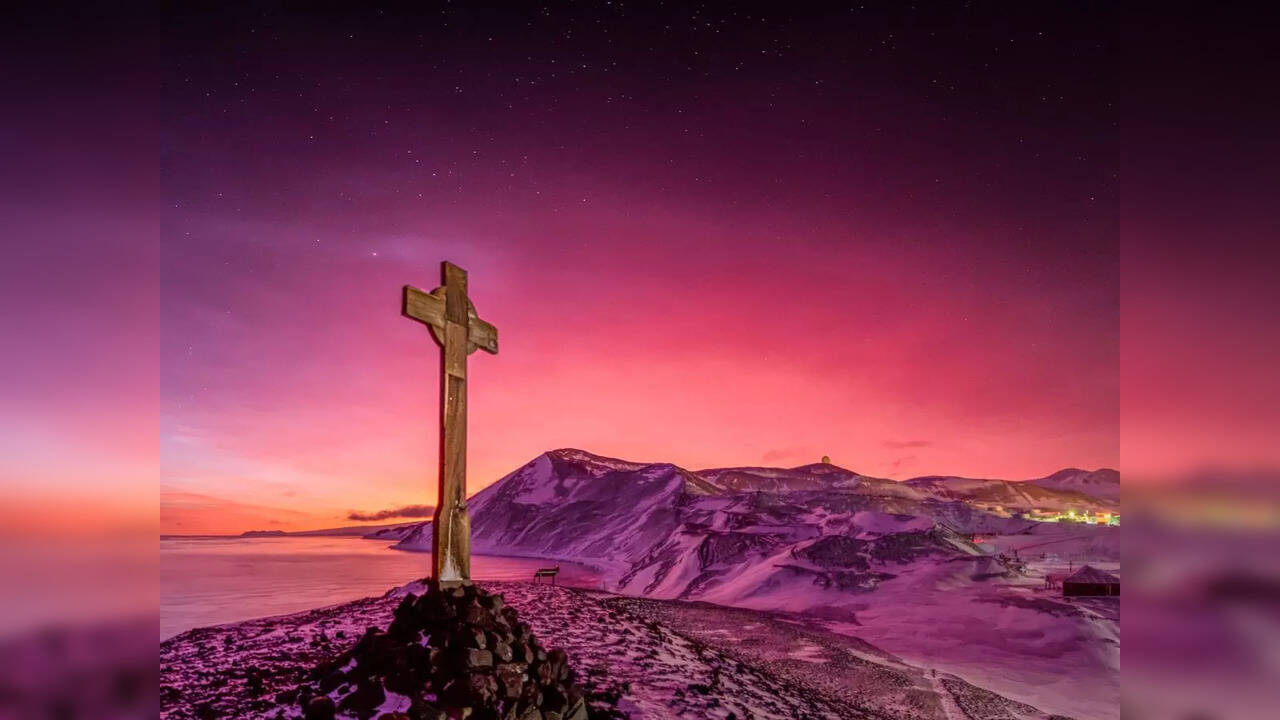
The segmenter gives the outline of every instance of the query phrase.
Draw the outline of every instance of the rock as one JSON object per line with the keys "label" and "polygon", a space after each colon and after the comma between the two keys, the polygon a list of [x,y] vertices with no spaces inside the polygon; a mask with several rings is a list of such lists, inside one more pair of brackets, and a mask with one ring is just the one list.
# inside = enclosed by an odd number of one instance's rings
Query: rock
{"label": "rock", "polygon": [[421,720],[449,720],[446,712],[435,705],[424,701],[414,701],[411,707],[411,715]]}
{"label": "rock", "polygon": [[493,654],[487,650],[470,648],[465,650],[462,656],[462,664],[468,668],[491,667],[493,664]]}
{"label": "rock", "polygon": [[331,660],[327,660],[319,663],[311,669],[309,674],[310,678],[314,680],[324,677],[333,671],[338,666]]}
{"label": "rock", "polygon": [[554,684],[543,688],[544,699],[540,706],[546,711],[553,711],[560,712],[567,708],[568,701],[564,693],[560,690],[559,686]]}
{"label": "rock", "polygon": [[579,697],[575,702],[570,705],[570,709],[563,714],[563,720],[588,720],[588,714],[584,698]]}
{"label": "rock", "polygon": [[547,672],[548,682],[557,683],[563,682],[566,678],[567,672],[567,655],[563,649],[553,649],[548,653],[544,667],[548,668]]}
{"label": "rock", "polygon": [[414,605],[414,610],[419,618],[430,623],[442,623],[457,618],[457,611],[453,604],[448,602],[443,595],[436,594],[423,594]]}
{"label": "rock", "polygon": [[305,720],[334,720],[336,711],[336,708],[332,699],[326,695],[322,695],[311,699],[306,708],[305,715]]}
{"label": "rock", "polygon": [[530,682],[523,685],[519,702],[520,707],[537,707],[541,705],[542,695],[536,683]]}
{"label": "rock", "polygon": [[328,693],[336,689],[346,681],[346,675],[339,671],[333,671],[323,678],[319,683],[318,688],[321,693]]}
{"label": "rock", "polygon": [[532,658],[532,654],[528,647],[528,644],[520,640],[513,640],[509,645],[513,654],[513,661],[526,662]]}
{"label": "rock", "polygon": [[500,662],[509,662],[513,660],[513,652],[512,647],[505,642],[499,641],[493,644],[492,649],[493,657]]}
{"label": "rock", "polygon": [[478,605],[468,605],[462,612],[462,620],[466,624],[481,628],[490,628],[495,624],[493,618],[492,613],[488,610]]}
{"label": "rock", "polygon": [[340,706],[345,710],[351,710],[361,717],[369,717],[387,699],[382,684],[373,679],[366,679],[360,683],[352,693],[343,698]]}
{"label": "rock", "polygon": [[519,699],[522,687],[526,679],[525,669],[522,663],[499,664],[496,669],[496,677],[500,695],[506,699]]}
{"label": "rock", "polygon": [[[407,594],[399,603],[387,631],[368,627],[353,648],[316,666],[294,693],[276,695],[279,704],[296,703],[305,718],[333,718],[337,711],[367,720],[588,720],[583,691],[563,649],[545,650],[516,610],[499,597],[472,585],[441,589],[430,583],[422,595]],[[378,713],[389,693],[410,698],[408,712]],[[342,699],[336,708],[327,694],[336,690]],[[616,705],[617,699],[594,696],[602,704]]]}
{"label": "rock", "polygon": [[474,674],[467,677],[467,695],[471,705],[482,707],[490,707],[496,704],[498,693],[497,682],[494,677],[489,675]]}

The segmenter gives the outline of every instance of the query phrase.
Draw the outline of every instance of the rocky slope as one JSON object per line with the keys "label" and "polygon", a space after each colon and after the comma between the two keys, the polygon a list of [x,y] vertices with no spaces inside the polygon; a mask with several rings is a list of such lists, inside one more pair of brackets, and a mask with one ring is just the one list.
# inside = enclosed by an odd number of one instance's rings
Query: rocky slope
{"label": "rocky slope", "polygon": [[[698,604],[664,602],[525,583],[491,583],[486,588],[501,593],[546,644],[565,648],[596,698],[616,707],[634,720],[684,718],[711,719],[843,720],[864,718],[914,720],[1047,720],[1046,713],[946,674],[925,670],[868,644],[809,623],[805,619]],[[161,718],[175,720],[221,717],[291,719],[302,716],[294,692],[317,664],[334,664],[351,651],[373,626],[387,628],[406,592],[421,592],[421,584],[413,584],[383,596],[299,614],[189,631],[163,643],[160,649]]]}

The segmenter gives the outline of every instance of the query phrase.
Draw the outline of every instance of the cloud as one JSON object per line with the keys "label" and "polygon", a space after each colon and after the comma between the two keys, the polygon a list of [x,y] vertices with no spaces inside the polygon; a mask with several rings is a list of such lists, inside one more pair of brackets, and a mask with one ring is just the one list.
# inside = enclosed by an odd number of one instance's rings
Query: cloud
{"label": "cloud", "polygon": [[187,491],[169,486],[162,486],[160,493],[160,520],[162,533],[167,528],[182,528],[184,532],[201,533],[224,533],[259,528],[268,525],[297,528],[311,519],[311,514],[289,508],[261,505]]}
{"label": "cloud", "polygon": [[934,444],[932,441],[924,440],[891,441],[887,440],[882,443],[884,447],[892,449],[899,449],[922,448],[931,446]]}
{"label": "cloud", "polygon": [[777,448],[769,450],[762,455],[761,460],[766,463],[788,460],[806,456],[813,453],[808,448],[796,447],[790,448]]}
{"label": "cloud", "polygon": [[425,505],[408,505],[395,508],[391,508],[373,512],[366,513],[358,511],[350,511],[347,516],[348,520],[360,522],[384,520],[394,518],[421,518],[430,517],[434,512],[434,507]]}
{"label": "cloud", "polygon": [[898,458],[890,464],[890,472],[896,472],[904,469],[916,463],[917,459],[917,455],[909,455],[907,456]]}
{"label": "cloud", "polygon": [[166,512],[195,512],[229,514],[256,514],[271,517],[283,515],[299,518],[308,517],[307,513],[291,509],[243,502],[204,494],[191,492],[162,485],[160,492],[160,508],[162,515]]}
{"label": "cloud", "polygon": [[773,449],[775,450],[770,450],[763,454],[761,458],[763,462],[771,462],[792,457],[794,457],[794,451],[786,450]]}

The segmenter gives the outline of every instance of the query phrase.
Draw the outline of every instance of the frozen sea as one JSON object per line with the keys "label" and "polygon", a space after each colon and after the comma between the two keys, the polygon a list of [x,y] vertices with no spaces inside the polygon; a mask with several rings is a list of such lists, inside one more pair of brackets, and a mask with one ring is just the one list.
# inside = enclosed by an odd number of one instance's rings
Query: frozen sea
{"label": "frozen sea", "polygon": [[[391,588],[429,575],[430,554],[391,550],[389,541],[366,540],[356,537],[286,536],[253,538],[225,537],[166,537],[160,539],[160,636],[162,640],[193,628],[302,611],[381,594]],[[560,561],[480,555],[472,557],[472,575],[475,580],[529,580],[536,568],[559,565],[561,569],[557,583],[582,587],[600,587],[600,576],[590,568]]]}

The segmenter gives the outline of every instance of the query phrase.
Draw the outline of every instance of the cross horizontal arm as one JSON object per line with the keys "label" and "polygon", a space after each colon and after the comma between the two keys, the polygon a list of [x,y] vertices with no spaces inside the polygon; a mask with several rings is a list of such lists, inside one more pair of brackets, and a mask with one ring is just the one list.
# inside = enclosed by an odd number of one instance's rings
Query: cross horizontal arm
{"label": "cross horizontal arm", "polygon": [[[404,288],[402,311],[403,315],[443,331],[445,324],[445,301],[443,287],[431,292],[426,292],[407,284]],[[496,327],[478,317],[473,308],[469,306],[467,339],[471,349],[480,349],[495,355],[498,351]]]}

